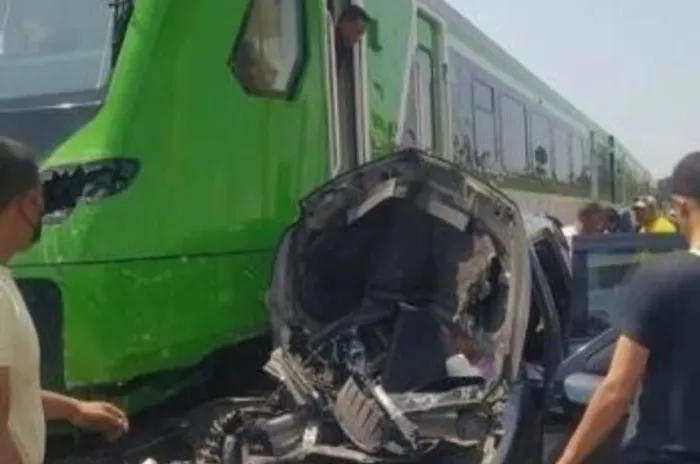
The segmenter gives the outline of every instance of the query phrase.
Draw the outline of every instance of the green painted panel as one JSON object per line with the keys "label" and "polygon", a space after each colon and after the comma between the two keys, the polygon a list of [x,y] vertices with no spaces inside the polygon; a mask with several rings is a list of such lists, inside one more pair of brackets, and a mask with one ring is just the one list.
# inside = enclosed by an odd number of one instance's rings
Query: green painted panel
{"label": "green painted panel", "polygon": [[370,110],[370,133],[372,150],[374,155],[384,154],[393,149],[404,90],[404,81],[409,63],[411,48],[411,30],[407,25],[413,24],[414,14],[414,2],[411,0],[367,1],[365,6],[369,14],[376,19],[376,39],[381,47],[369,47],[367,57]]}
{"label": "green painted panel", "polygon": [[139,375],[191,364],[215,349],[264,331],[266,320],[262,298],[268,282],[270,256],[284,227],[297,215],[297,200],[326,179],[329,169],[323,41],[323,2],[300,2],[306,10],[306,62],[297,96],[289,102],[246,95],[227,64],[249,2],[220,0],[193,3],[182,0],[136,1],[134,12],[104,106],[99,115],[48,158],[43,168],[127,156],[140,160],[140,174],[125,192],[97,202],[79,205],[63,223],[46,227],[41,243],[13,263],[19,277],[49,277],[58,282],[63,296],[65,377],[72,386],[124,381]]}
{"label": "green painted panel", "polygon": [[[130,263],[21,268],[16,271],[16,277],[49,278],[58,283],[62,291],[64,311],[64,357],[66,382],[69,387],[112,382],[117,379],[129,379],[138,375],[193,364],[216,348],[263,332],[266,328],[266,315],[263,302],[271,255],[270,251],[240,255],[139,261]],[[46,384],[53,384],[52,379],[44,379]]]}

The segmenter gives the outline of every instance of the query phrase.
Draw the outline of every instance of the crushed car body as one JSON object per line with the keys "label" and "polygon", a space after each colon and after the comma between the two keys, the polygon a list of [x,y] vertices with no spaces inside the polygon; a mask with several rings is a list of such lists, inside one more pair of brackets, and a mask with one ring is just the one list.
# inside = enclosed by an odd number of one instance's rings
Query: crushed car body
{"label": "crushed car body", "polygon": [[[530,309],[537,300],[536,286],[543,277],[532,269],[536,262],[529,224],[509,197],[448,162],[409,149],[371,163],[329,181],[301,202],[300,218],[283,233],[272,269],[267,301],[274,345],[264,369],[276,382],[269,394],[247,398],[225,398],[194,408],[158,434],[173,440],[161,448],[187,447],[178,462],[171,454],[147,453],[144,446],[124,444],[118,454],[140,463],[148,455],[161,464],[179,462],[243,464],[282,463],[539,463],[541,436],[543,378],[559,364],[560,354],[543,367],[533,383],[528,352],[537,352],[536,359],[542,358],[542,350],[526,340],[531,329],[545,326],[544,339],[555,345],[562,340],[549,336],[554,308],[541,314]],[[558,242],[552,239],[558,257],[569,256],[556,248]]]}
{"label": "crushed car body", "polygon": [[[518,211],[506,197],[451,165],[414,152],[404,152],[360,168],[327,184],[303,201],[300,217],[283,236],[274,265],[268,300],[275,343],[265,369],[275,383],[255,398],[224,397],[183,409],[151,429],[148,423],[112,445],[73,454],[60,464],[141,463],[150,456],[149,464],[336,463],[538,464],[555,463],[607,367],[616,338],[609,327],[600,327],[599,311],[625,310],[611,295],[625,279],[616,269],[622,265],[627,276],[650,253],[664,253],[686,246],[680,237],[648,234],[605,234],[597,238],[575,239],[571,254],[557,225],[549,219]],[[596,451],[589,462],[618,463],[620,445],[635,427],[627,415]],[[607,298],[591,297],[606,290]],[[597,278],[612,273],[620,278]]]}
{"label": "crushed car body", "polygon": [[287,230],[278,249],[268,299],[275,346],[265,369],[279,381],[280,390],[264,401],[248,404],[219,428],[231,431],[221,443],[221,454],[236,463],[308,462],[315,456],[325,462],[441,462],[440,458],[479,463],[497,451],[504,434],[503,414],[520,375],[520,359],[528,321],[530,269],[526,236],[516,205],[506,196],[449,164],[414,151],[406,151],[364,166],[332,181],[302,201],[300,219]]}

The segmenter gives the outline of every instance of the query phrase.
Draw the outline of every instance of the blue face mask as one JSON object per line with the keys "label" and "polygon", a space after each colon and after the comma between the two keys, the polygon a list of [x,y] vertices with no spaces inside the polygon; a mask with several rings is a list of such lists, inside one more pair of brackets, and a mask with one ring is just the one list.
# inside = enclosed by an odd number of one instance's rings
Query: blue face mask
{"label": "blue face mask", "polygon": [[40,212],[37,214],[38,218],[32,221],[27,214],[23,214],[24,219],[27,224],[32,230],[32,235],[30,241],[31,245],[36,244],[40,239],[42,234],[43,224],[43,215],[40,208],[37,204],[36,208]]}

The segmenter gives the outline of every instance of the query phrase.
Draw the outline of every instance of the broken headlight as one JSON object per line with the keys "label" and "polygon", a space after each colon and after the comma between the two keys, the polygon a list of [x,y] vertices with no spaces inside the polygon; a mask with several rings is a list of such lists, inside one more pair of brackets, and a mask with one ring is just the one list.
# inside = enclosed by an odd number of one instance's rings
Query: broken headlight
{"label": "broken headlight", "polygon": [[126,158],[115,158],[106,160],[50,168],[42,172],[41,178],[44,194],[45,213],[44,221],[50,223],[60,222],[70,215],[76,206],[80,204],[90,204],[120,193],[129,187],[137,175],[139,168],[138,160]]}

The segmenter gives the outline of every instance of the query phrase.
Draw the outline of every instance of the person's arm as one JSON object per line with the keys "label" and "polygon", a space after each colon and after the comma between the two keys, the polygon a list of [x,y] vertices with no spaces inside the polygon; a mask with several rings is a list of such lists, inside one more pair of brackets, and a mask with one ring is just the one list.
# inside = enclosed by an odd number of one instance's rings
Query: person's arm
{"label": "person's arm", "polygon": [[643,376],[649,354],[648,349],[622,334],[618,341],[609,371],[604,380],[597,389],[590,402],[583,417],[560,459],[558,464],[577,464],[582,462],[598,445],[621,419],[627,410],[637,391],[639,383]]}
{"label": "person's arm", "polygon": [[45,390],[41,394],[42,404],[46,421],[61,420],[65,420],[74,423],[79,411],[80,401],[76,399],[57,393]]}
{"label": "person's arm", "polygon": [[9,423],[11,399],[10,368],[13,362],[13,354],[14,342],[13,338],[14,318],[14,309],[11,303],[4,294],[0,293],[0,463],[15,464],[23,464],[17,448],[12,439],[9,428]]}
{"label": "person's arm", "polygon": [[659,337],[663,335],[669,316],[669,300],[668,281],[664,271],[652,266],[639,269],[635,275],[621,293],[619,300],[619,316],[614,321],[621,332],[608,373],[594,394],[581,421],[557,464],[579,464],[589,455],[623,417],[637,392],[645,371],[648,358]]}
{"label": "person's arm", "polygon": [[3,365],[0,369],[0,462],[4,464],[22,464],[22,460],[17,449],[15,444],[12,439],[9,428],[10,396],[10,382],[9,367]]}
{"label": "person's arm", "polygon": [[42,404],[46,421],[59,420],[64,420],[81,429],[94,432],[103,433],[108,440],[113,440],[127,432],[129,427],[127,415],[119,408],[109,403],[97,401],[83,401],[58,393],[44,390],[41,394]]}

